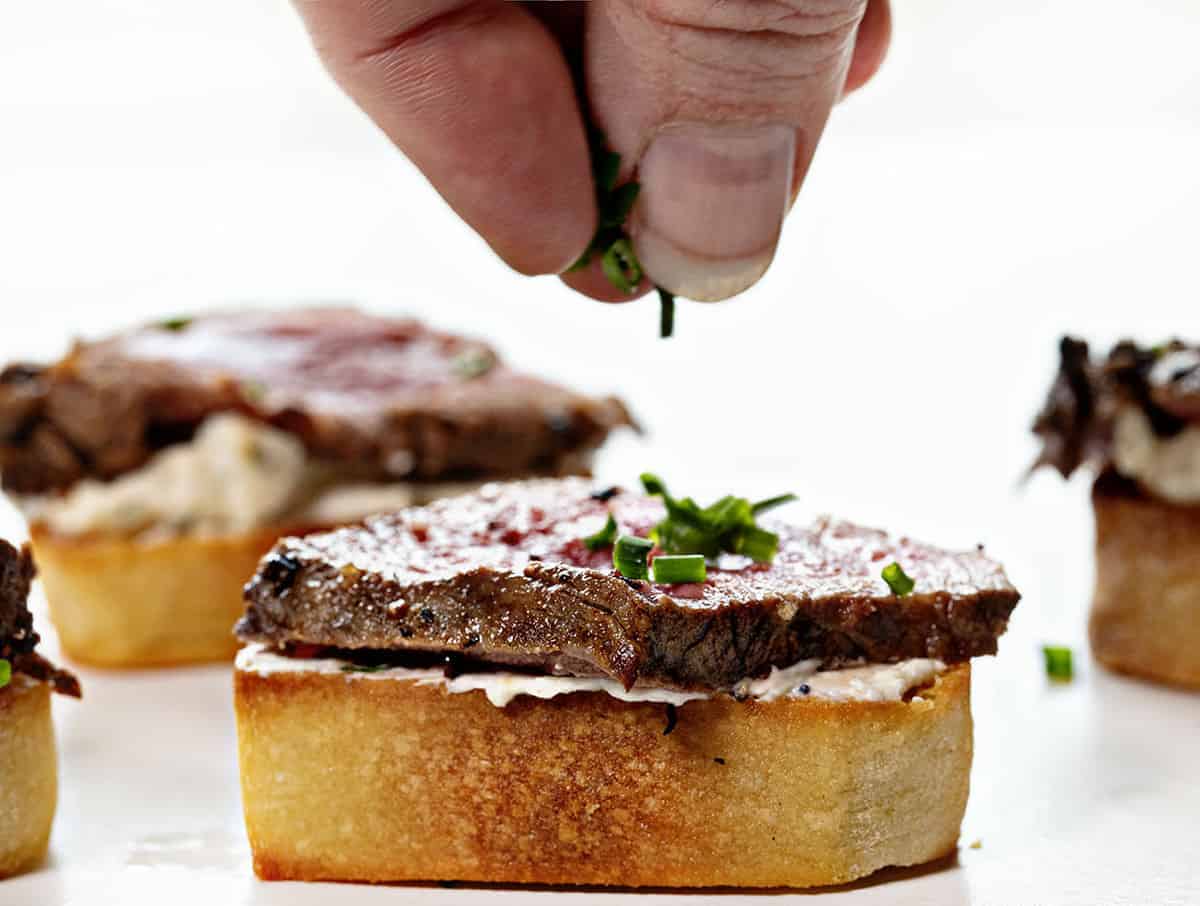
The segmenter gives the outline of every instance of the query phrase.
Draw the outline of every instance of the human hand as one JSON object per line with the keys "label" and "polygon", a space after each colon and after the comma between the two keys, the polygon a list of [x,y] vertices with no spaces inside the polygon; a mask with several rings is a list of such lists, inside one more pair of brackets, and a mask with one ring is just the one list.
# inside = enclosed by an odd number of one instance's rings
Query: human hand
{"label": "human hand", "polygon": [[[622,159],[621,182],[636,177],[642,186],[629,226],[642,267],[651,281],[683,297],[711,301],[728,298],[756,283],[770,265],[784,217],[801,185],[831,109],[840,97],[865,83],[881,64],[891,31],[888,0],[565,0],[527,3],[502,0],[295,0],[322,58],[337,81],[429,179],[451,206],[515,269],[526,274],[563,273],[581,255],[596,229],[597,213],[579,84],[590,116]],[[613,301],[635,298],[649,283],[630,295],[613,288],[595,265],[563,276],[566,282],[588,296]]]}

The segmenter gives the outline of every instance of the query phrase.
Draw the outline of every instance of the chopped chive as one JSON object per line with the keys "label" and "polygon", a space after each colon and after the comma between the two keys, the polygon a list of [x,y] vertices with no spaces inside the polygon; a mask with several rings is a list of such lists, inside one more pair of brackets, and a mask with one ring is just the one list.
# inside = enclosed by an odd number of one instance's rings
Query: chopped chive
{"label": "chopped chive", "polygon": [[158,326],[164,330],[175,332],[181,331],[185,329],[191,324],[194,319],[189,316],[181,316],[167,319],[160,322]]}
{"label": "chopped chive", "polygon": [[602,226],[618,228],[623,228],[640,192],[640,183],[631,182],[613,190],[602,212],[601,219]]}
{"label": "chopped chive", "polygon": [[1073,657],[1072,648],[1065,646],[1042,645],[1046,675],[1052,680],[1062,682],[1069,682],[1073,677]]}
{"label": "chopped chive", "polygon": [[647,494],[662,497],[668,516],[655,526],[652,535],[662,550],[669,554],[701,554],[711,559],[726,551],[743,555],[761,563],[770,563],[778,552],[779,536],[758,526],[755,521],[755,506],[761,512],[794,499],[794,495],[781,495],[753,504],[745,498],[727,495],[703,509],[690,498],[677,499],[670,494],[661,478],[652,473],[644,473],[639,477]]}
{"label": "chopped chive", "polygon": [[796,494],[788,493],[766,499],[752,504],[751,509],[752,514],[756,516],[775,508],[794,501],[798,499]]}
{"label": "chopped chive", "polygon": [[651,564],[655,583],[666,584],[695,583],[704,582],[706,578],[706,561],[704,556],[699,554],[687,555],[661,555],[656,557]]}
{"label": "chopped chive", "polygon": [[734,537],[733,548],[733,553],[748,557],[757,563],[771,563],[778,551],[779,535],[750,524],[740,529]]}
{"label": "chopped chive", "polygon": [[606,276],[614,286],[626,293],[633,293],[642,279],[641,266],[633,250],[632,243],[627,239],[619,239],[612,243],[602,257],[602,268]]}
{"label": "chopped chive", "polygon": [[259,404],[265,400],[267,393],[267,388],[265,384],[255,381],[244,381],[239,385],[239,389],[243,398],[252,403]]}
{"label": "chopped chive", "polygon": [[644,580],[649,578],[648,561],[648,555],[653,550],[654,544],[651,540],[628,535],[619,536],[614,544],[613,557],[614,566],[620,574],[626,578]]}
{"label": "chopped chive", "polygon": [[668,338],[673,336],[675,312],[675,295],[661,287],[657,287],[660,303],[660,338]]}
{"label": "chopped chive", "polygon": [[882,569],[882,577],[892,592],[899,597],[903,597],[912,593],[915,587],[915,581],[905,573],[899,563],[893,562]]}
{"label": "chopped chive", "polygon": [[617,536],[617,524],[613,515],[609,512],[607,520],[603,527],[595,533],[581,539],[589,551],[597,551],[613,544]]}
{"label": "chopped chive", "polygon": [[470,380],[482,376],[491,370],[496,364],[495,356],[488,350],[476,348],[471,348],[458,353],[451,361],[451,367],[457,375],[465,380]]}
{"label": "chopped chive", "polygon": [[348,663],[341,666],[341,672],[348,673],[374,673],[384,671],[390,669],[390,665],[385,664],[363,665]]}
{"label": "chopped chive", "polygon": [[639,479],[643,487],[647,494],[662,496],[667,494],[665,485],[660,478],[652,473],[647,472],[640,475]]}
{"label": "chopped chive", "polygon": [[[590,266],[595,255],[600,255],[602,270],[609,282],[624,292],[633,293],[642,280],[643,273],[625,225],[640,193],[640,183],[632,180],[618,186],[622,157],[608,147],[605,133],[594,127],[589,127],[588,136],[596,201],[599,214],[597,229],[589,245],[568,270],[578,271]],[[660,336],[666,338],[672,336],[674,321],[674,296],[659,287],[661,303]]]}
{"label": "chopped chive", "polygon": [[598,196],[606,196],[614,190],[619,173],[621,160],[621,155],[606,148],[606,140],[602,132],[592,136],[593,141],[600,148],[595,155],[593,171]]}
{"label": "chopped chive", "polygon": [[0,688],[7,686],[11,681],[12,671],[10,662],[4,659],[0,659]]}

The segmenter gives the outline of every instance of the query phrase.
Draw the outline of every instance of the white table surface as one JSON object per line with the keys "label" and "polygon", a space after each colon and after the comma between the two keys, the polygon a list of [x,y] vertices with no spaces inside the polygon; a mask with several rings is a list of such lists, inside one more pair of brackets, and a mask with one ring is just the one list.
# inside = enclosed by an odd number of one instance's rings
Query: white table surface
{"label": "white table surface", "polygon": [[[979,661],[974,682],[977,748],[972,794],[956,861],[819,894],[834,904],[1200,904],[1200,697],[1106,675],[1086,659],[1083,628],[1091,577],[1086,481],[1041,476],[1017,486],[1034,448],[1026,429],[1054,365],[1054,342],[1067,329],[1107,342],[1126,332],[1150,341],[1170,333],[1200,334],[1196,241],[1200,203],[1200,9],[1190,0],[1122,4],[897,0],[897,46],[879,81],[838,110],[772,271],[757,289],[731,305],[681,307],[676,340],[657,342],[651,303],[613,309],[572,297],[552,280],[524,280],[503,268],[322,76],[282,0],[75,0],[43,5],[9,0],[0,12],[0,359],[53,355],[75,334],[230,302],[353,299],[492,337],[513,359],[582,387],[625,394],[652,432],[645,439],[619,438],[600,463],[601,478],[628,481],[646,467],[697,493],[798,491],[797,513],[830,511],[953,546],[985,541],[1025,594],[998,658]],[[477,903],[479,890],[263,884],[253,880],[240,821],[228,668],[124,674],[82,670],[84,702],[55,701],[61,759],[61,803],[48,864],[31,876],[0,883],[0,905]],[[1044,681],[1037,647],[1044,641],[1072,643],[1081,662],[1075,682],[1058,688]],[[630,893],[487,890],[495,902],[633,903]],[[636,901],[734,902],[737,893],[641,895]],[[0,534],[18,538],[24,530],[12,510],[0,509]]]}

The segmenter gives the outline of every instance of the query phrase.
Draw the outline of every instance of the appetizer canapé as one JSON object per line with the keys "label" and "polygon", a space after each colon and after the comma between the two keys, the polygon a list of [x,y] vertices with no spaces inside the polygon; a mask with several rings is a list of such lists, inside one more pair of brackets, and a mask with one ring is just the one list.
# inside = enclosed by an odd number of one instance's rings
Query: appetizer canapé
{"label": "appetizer canap\u00e9", "polygon": [[35,570],[27,549],[19,551],[0,539],[0,815],[5,823],[0,838],[0,879],[35,867],[45,855],[57,801],[57,764],[54,731],[51,719],[50,696],[52,691],[75,697],[80,695],[79,683],[72,674],[54,667],[35,650],[39,640],[26,602]]}
{"label": "appetizer canap\u00e9", "polygon": [[1065,478],[1085,464],[1097,472],[1091,497],[1096,520],[1096,579],[1090,623],[1090,641],[1096,658],[1113,669],[1171,683],[1200,687],[1200,347],[1176,341],[1150,348],[1122,341],[1102,359],[1092,359],[1087,344],[1067,337],[1062,341],[1060,371],[1034,429],[1044,443],[1038,465],[1053,465]]}
{"label": "appetizer canap\u00e9", "polygon": [[624,408],[613,399],[593,399],[511,370],[485,344],[434,331],[412,320],[379,318],[349,309],[309,309],[287,312],[244,312],[162,322],[99,342],[78,344],[62,361],[50,366],[13,365],[0,374],[0,466],[4,486],[28,517],[54,620],[68,654],[84,662],[122,666],[231,657],[236,647],[229,629],[241,612],[240,589],[262,555],[283,532],[332,526],[476,486],[482,479],[587,473],[590,456],[613,428],[630,422]]}
{"label": "appetizer canap\u00e9", "polygon": [[278,542],[248,586],[235,685],[245,814],[258,875],[273,879],[381,881],[424,880],[643,886],[808,886],[844,882],[886,866],[922,863],[953,851],[966,801],[972,750],[968,658],[993,652],[1019,597],[998,565],[979,551],[955,553],[828,519],[805,528],[757,520],[767,506],[728,496],[707,509],[672,497],[648,475],[652,496],[566,479],[488,485],[474,494],[369,519],[364,525]]}

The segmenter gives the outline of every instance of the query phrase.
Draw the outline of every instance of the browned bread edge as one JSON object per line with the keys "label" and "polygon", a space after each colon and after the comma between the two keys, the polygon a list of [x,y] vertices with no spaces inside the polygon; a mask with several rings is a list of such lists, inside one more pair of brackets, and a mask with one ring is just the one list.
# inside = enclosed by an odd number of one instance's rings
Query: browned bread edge
{"label": "browned bread edge", "polygon": [[151,667],[232,659],[238,647],[232,628],[243,612],[242,587],[284,529],[279,526],[247,534],[212,537],[180,537],[151,542],[117,536],[90,535],[76,538],[57,535],[36,524],[31,527],[32,547],[62,649],[72,660],[93,666],[113,668]]}
{"label": "browned bread edge", "polygon": [[1099,661],[1111,669],[1158,681],[1190,687],[1200,687],[1200,506],[1179,506],[1142,495],[1110,493],[1101,482],[1092,495],[1096,524],[1096,581],[1089,626],[1092,651]]}
{"label": "browned bread edge", "polygon": [[810,700],[739,703],[725,697],[682,704],[671,733],[666,705],[622,702],[597,691],[544,700],[520,697],[504,709],[491,706],[481,692],[450,694],[442,686],[361,674],[235,671],[235,695],[244,809],[256,874],[265,879],[383,882],[448,881],[559,885],[804,887],[848,882],[887,866],[926,863],[954,850],[967,797],[972,748],[968,664],[948,669],[910,702],[833,703]]}
{"label": "browned bread edge", "polygon": [[57,768],[54,730],[51,718],[51,685],[16,674],[11,683],[0,690],[0,849],[0,879],[33,869],[41,863],[46,853],[57,801]]}

